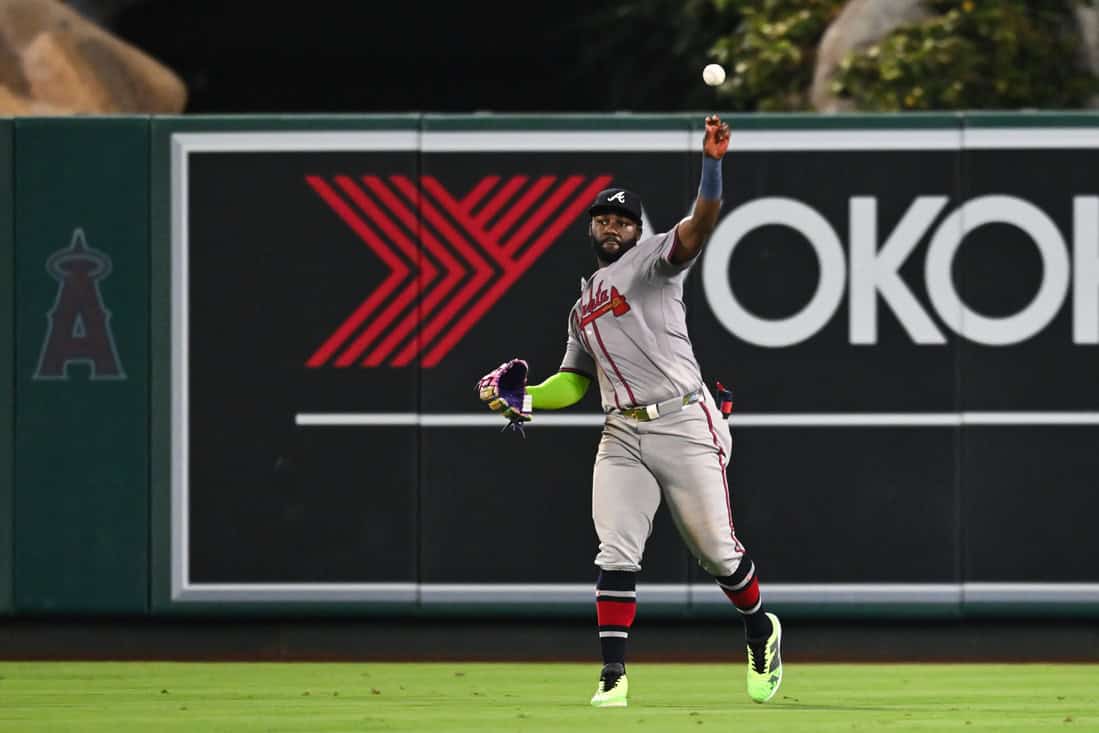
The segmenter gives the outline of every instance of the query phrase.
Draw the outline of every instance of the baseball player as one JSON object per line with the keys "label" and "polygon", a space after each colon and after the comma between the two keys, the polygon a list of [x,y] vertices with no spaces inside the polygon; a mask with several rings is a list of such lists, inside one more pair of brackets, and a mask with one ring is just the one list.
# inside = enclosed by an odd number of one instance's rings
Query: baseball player
{"label": "baseball player", "polygon": [[686,546],[741,613],[745,626],[748,659],[747,688],[750,698],[761,703],[773,698],[782,680],[779,618],[763,610],[755,567],[734,529],[725,471],[732,446],[730,431],[703,381],[687,332],[683,290],[688,272],[715,227],[721,205],[722,183],[721,161],[729,145],[729,126],[715,115],[706,118],[701,179],[693,211],[669,232],[643,238],[640,198],[622,187],[601,191],[590,207],[590,241],[600,268],[582,283],[582,293],[569,315],[567,345],[558,373],[536,386],[526,387],[527,363],[516,359],[502,365],[477,383],[481,398],[519,428],[538,409],[558,409],[577,403],[597,378],[606,418],[594,465],[592,511],[598,540],[596,606],[603,665],[592,706],[621,707],[627,706],[626,645],[636,608],[636,579],[657,508],[663,498]]}

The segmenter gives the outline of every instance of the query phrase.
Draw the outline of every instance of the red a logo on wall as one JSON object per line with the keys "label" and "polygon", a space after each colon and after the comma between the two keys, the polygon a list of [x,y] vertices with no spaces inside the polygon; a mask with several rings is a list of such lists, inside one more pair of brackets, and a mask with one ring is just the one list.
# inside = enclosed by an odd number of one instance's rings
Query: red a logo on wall
{"label": "red a logo on wall", "polygon": [[588,206],[595,194],[609,185],[612,176],[542,176],[532,181],[526,176],[485,176],[461,197],[452,194],[434,176],[421,176],[418,184],[404,175],[351,177],[340,175],[330,179],[310,175],[305,180],[341,220],[390,268],[390,274],[345,318],[306,361],[307,367],[406,366],[417,360],[424,367],[434,367]]}
{"label": "red a logo on wall", "polygon": [[98,283],[110,275],[112,267],[109,255],[87,246],[83,229],[76,228],[69,246],[54,253],[47,259],[46,270],[59,284],[56,299],[48,315],[49,324],[33,380],[68,379],[67,368],[70,363],[83,363],[91,366],[90,378],[94,380],[125,380],[126,376],[122,369],[110,323],[111,314],[104,305]]}

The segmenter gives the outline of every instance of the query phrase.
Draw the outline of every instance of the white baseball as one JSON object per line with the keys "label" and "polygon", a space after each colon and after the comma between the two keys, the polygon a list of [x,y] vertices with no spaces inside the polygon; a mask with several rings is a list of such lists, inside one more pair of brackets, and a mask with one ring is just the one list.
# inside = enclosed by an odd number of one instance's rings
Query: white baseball
{"label": "white baseball", "polygon": [[702,73],[703,79],[706,84],[710,86],[718,86],[725,82],[726,72],[720,64],[712,63],[705,66]]}

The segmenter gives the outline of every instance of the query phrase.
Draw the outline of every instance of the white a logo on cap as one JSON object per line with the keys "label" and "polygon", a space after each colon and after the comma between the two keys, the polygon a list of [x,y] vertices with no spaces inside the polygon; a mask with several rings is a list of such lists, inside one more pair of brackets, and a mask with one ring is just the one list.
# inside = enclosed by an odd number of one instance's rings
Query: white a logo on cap
{"label": "white a logo on cap", "polygon": [[625,191],[620,191],[615,194],[608,197],[607,201],[616,201],[620,203],[625,204]]}

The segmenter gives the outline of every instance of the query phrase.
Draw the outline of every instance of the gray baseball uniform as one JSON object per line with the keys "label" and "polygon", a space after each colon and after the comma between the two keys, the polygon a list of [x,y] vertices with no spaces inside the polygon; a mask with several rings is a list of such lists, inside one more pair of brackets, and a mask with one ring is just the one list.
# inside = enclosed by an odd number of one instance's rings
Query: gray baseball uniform
{"label": "gray baseball uniform", "polygon": [[605,570],[639,571],[645,547],[662,494],[684,542],[705,570],[715,576],[732,576],[745,552],[734,531],[725,469],[731,450],[731,433],[704,384],[688,335],[683,290],[691,263],[676,266],[669,259],[678,243],[676,229],[642,240],[613,263],[596,271],[582,286],[582,295],[570,312],[567,347],[560,370],[597,375],[603,407],[607,416],[593,471],[593,518],[600,543],[595,564]]}

